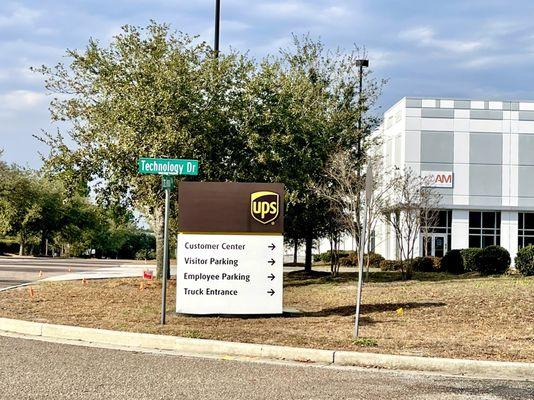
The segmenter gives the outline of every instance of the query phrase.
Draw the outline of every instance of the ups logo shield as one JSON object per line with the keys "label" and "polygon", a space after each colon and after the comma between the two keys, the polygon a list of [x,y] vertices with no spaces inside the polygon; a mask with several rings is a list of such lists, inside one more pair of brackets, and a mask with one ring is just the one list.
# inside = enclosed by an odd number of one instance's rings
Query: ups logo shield
{"label": "ups logo shield", "polygon": [[266,191],[260,191],[251,194],[251,214],[254,219],[259,222],[263,224],[267,224],[275,221],[279,214],[279,194],[274,192]]}

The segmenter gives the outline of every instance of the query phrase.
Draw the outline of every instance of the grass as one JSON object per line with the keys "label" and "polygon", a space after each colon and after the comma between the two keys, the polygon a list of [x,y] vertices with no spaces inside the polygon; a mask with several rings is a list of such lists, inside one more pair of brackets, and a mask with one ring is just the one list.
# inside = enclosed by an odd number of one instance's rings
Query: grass
{"label": "grass", "polygon": [[[228,317],[220,316],[200,317],[179,315],[169,312],[166,326],[160,327],[159,320],[161,287],[158,281],[145,281],[141,290],[141,279],[129,279],[90,281],[84,286],[80,281],[47,283],[34,287],[35,294],[31,298],[27,288],[0,293],[0,316],[44,322],[212,339],[309,347],[476,359],[525,361],[534,362],[534,279],[515,276],[491,277],[480,277],[474,274],[455,276],[439,273],[419,273],[410,281],[399,281],[398,272],[377,272],[370,275],[371,281],[364,286],[361,322],[361,338],[353,339],[356,284],[356,273],[342,273],[336,278],[319,274],[309,277],[299,273],[290,273],[285,276],[284,307],[299,309],[302,313],[272,317]],[[168,311],[175,309],[175,281],[170,281]]]}

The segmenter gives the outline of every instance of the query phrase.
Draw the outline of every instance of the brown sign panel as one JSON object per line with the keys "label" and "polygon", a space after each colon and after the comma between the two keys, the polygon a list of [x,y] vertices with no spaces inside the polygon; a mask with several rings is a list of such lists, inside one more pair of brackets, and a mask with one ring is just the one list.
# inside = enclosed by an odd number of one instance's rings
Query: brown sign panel
{"label": "brown sign panel", "polygon": [[284,205],[284,188],[282,183],[246,183],[224,182],[179,182],[179,232],[229,232],[283,233]]}

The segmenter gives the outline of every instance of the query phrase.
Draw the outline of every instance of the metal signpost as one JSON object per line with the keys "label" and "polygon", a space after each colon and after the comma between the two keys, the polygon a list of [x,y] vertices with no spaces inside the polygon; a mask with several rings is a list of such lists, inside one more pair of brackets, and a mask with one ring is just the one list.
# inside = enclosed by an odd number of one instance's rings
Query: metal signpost
{"label": "metal signpost", "polygon": [[167,276],[169,269],[168,227],[170,202],[170,193],[174,186],[174,175],[198,175],[198,160],[151,158],[140,158],[138,161],[138,173],[143,174],[151,174],[162,175],[162,187],[165,191],[164,237],[162,287],[161,325],[165,324],[166,310],[166,296]]}
{"label": "metal signpost", "polygon": [[365,200],[364,217],[360,237],[358,263],[359,263],[358,284],[358,288],[356,310],[354,333],[355,338],[359,336],[359,320],[362,291],[363,273],[363,266],[365,246],[366,239],[367,221],[368,214],[373,192],[373,172],[371,163],[369,163],[367,169],[365,184]]}

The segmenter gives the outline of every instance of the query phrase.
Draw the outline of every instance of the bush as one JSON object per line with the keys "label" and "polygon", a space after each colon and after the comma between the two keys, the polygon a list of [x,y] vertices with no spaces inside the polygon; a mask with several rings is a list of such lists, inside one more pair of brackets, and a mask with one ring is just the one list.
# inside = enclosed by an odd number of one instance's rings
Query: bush
{"label": "bush", "polygon": [[479,248],[466,248],[468,249],[464,249],[460,250],[460,251],[463,261],[465,271],[476,271],[477,269],[475,261],[477,255],[483,250]]}
{"label": "bush", "polygon": [[136,260],[154,260],[156,257],[155,250],[143,249],[136,252],[135,257]]}
{"label": "bush", "polygon": [[401,270],[401,266],[402,266],[401,262],[397,260],[382,260],[379,265],[380,265],[380,269],[383,271],[397,271]]}
{"label": "bush", "polygon": [[4,240],[0,241],[0,255],[3,254],[7,254],[9,253],[14,254],[18,254],[19,250],[19,245],[17,242],[9,240]]}
{"label": "bush", "polygon": [[[318,255],[320,261],[324,262],[322,263],[330,264],[332,260],[332,252],[333,251],[329,250],[326,252],[322,253]],[[350,254],[355,252],[350,251],[340,250],[337,253],[339,259],[349,256]]]}
{"label": "bush", "polygon": [[349,267],[353,267],[357,265],[357,260],[355,263],[355,259],[352,256],[348,255],[350,256],[341,257],[339,260],[339,265],[342,266]]}
{"label": "bush", "polygon": [[518,250],[517,255],[515,258],[515,265],[517,269],[521,274],[525,276],[529,276],[534,275],[534,245],[529,245]]}
{"label": "bush", "polygon": [[433,272],[434,270],[434,262],[433,257],[417,257],[412,260],[411,259],[411,264],[413,271],[418,272]]}
{"label": "bush", "polygon": [[377,253],[371,252],[370,252],[364,255],[364,266],[367,265],[367,261],[369,258],[369,267],[372,268],[380,268],[380,266],[381,262],[385,260],[383,256]]}
{"label": "bush", "polygon": [[483,275],[500,274],[504,273],[510,265],[511,260],[509,252],[504,247],[492,245],[485,248],[476,256],[475,263],[478,271]]}
{"label": "bush", "polygon": [[440,270],[454,274],[462,274],[465,270],[464,265],[464,261],[460,250],[449,250],[445,255],[440,262]]}

